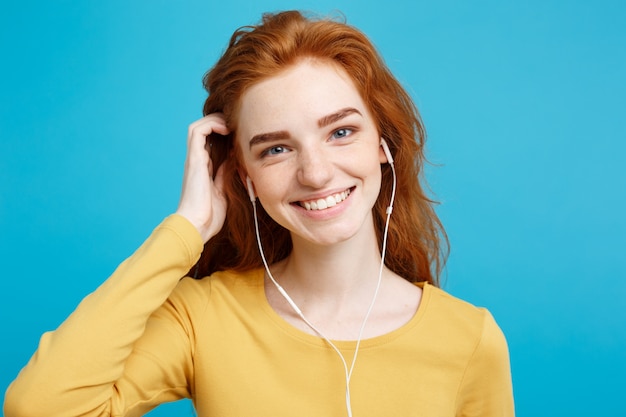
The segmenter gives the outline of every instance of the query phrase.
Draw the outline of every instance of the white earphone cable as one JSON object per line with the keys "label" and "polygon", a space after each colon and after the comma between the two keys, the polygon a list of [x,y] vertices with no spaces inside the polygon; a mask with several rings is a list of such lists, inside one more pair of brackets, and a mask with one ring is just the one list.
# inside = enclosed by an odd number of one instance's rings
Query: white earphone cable
{"label": "white earphone cable", "polygon": [[355,365],[362,338],[367,321],[372,311],[381,286],[387,243],[387,239],[389,224],[395,198],[396,186],[396,174],[392,158],[389,162],[391,167],[393,176],[392,192],[390,204],[386,211],[387,216],[383,236],[383,240],[381,252],[381,260],[376,289],[359,331],[358,339],[356,343],[354,355],[349,370],[345,358],[341,352],[331,340],[327,337],[307,319],[297,305],[280,284],[276,281],[271,272],[264,254],[260,236],[257,213],[256,200],[250,189],[251,199],[253,206],[255,230],[258,246],[263,263],[268,276],[279,292],[304,322],[308,326],[322,338],[338,355],[344,367],[346,382],[346,405],[348,417],[352,417],[351,401],[350,394],[350,381]]}

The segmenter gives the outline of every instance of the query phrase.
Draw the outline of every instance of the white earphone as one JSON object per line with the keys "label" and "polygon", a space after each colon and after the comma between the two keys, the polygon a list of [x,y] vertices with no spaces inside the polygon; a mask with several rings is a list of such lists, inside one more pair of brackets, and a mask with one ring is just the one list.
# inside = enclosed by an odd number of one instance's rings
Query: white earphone
{"label": "white earphone", "polygon": [[248,194],[251,201],[252,202],[254,203],[256,199],[256,197],[253,186],[252,182],[249,176],[246,176],[246,181]]}
{"label": "white earphone", "polygon": [[382,276],[386,251],[388,229],[390,217],[392,211],[396,188],[396,179],[395,168],[393,162],[393,158],[385,140],[382,137],[380,143],[392,169],[393,179],[392,191],[390,204],[386,211],[387,217],[384,230],[381,254],[381,261],[376,289],[368,310],[365,316],[360,329],[351,366],[349,367],[343,355],[333,342],[319,330],[307,319],[294,301],[273,276],[266,260],[261,242],[257,215],[256,198],[252,181],[249,176],[246,176],[246,183],[248,194],[253,206],[254,215],[255,231],[259,250],[267,275],[277,289],[302,320],[323,339],[327,342],[330,347],[337,353],[343,365],[346,379],[346,406],[348,417],[352,417],[352,413],[350,393],[350,381],[357,357],[364,329],[376,300],[382,280]]}
{"label": "white earphone", "polygon": [[[387,158],[387,161],[391,167],[393,178],[392,192],[390,204],[386,211],[387,215],[389,216],[393,210],[393,204],[395,199],[396,185],[396,180],[397,182],[396,176],[394,162],[392,155],[388,146],[384,138],[381,137],[381,141],[380,143]],[[385,238],[388,224],[387,220],[385,231]]]}
{"label": "white earphone", "polygon": [[394,161],[388,146],[385,140],[386,139],[381,138],[381,142],[380,143],[387,158],[389,164],[393,164]]}

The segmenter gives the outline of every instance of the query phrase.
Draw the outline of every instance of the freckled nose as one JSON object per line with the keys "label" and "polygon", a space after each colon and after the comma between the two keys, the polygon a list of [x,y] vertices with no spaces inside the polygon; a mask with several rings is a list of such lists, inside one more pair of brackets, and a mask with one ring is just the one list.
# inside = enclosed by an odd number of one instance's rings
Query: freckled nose
{"label": "freckled nose", "polygon": [[301,149],[299,157],[298,180],[301,184],[315,188],[320,188],[327,184],[331,179],[333,175],[333,165],[320,149]]}

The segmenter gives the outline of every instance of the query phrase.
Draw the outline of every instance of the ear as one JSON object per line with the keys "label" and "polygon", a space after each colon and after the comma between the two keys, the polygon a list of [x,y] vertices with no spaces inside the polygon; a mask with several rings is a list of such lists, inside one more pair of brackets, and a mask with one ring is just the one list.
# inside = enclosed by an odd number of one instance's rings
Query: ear
{"label": "ear", "polygon": [[381,164],[388,163],[392,164],[393,162],[393,158],[388,146],[384,138],[381,137],[380,146],[379,156],[379,160]]}

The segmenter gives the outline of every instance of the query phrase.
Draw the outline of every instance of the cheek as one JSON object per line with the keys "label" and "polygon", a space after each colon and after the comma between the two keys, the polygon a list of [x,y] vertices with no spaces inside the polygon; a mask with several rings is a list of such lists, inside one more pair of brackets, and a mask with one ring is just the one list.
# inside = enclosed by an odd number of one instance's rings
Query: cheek
{"label": "cheek", "polygon": [[258,197],[263,206],[267,208],[270,207],[283,199],[285,191],[288,187],[289,176],[285,173],[278,173],[266,169],[261,172],[251,172],[251,178],[255,178],[254,183],[255,190]]}
{"label": "cheek", "polygon": [[381,164],[378,152],[368,152],[366,153],[362,153],[351,155],[349,160],[345,161],[344,166],[346,171],[354,174],[352,175],[375,179],[381,176]]}

